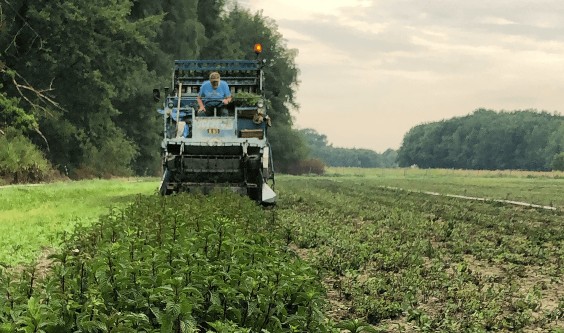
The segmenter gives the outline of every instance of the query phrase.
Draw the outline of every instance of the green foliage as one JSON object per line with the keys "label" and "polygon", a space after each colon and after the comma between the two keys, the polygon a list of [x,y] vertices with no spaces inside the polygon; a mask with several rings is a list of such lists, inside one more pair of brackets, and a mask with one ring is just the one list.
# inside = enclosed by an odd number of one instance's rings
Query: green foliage
{"label": "green foliage", "polygon": [[[561,326],[560,306],[550,300],[561,290],[562,260],[563,251],[559,245],[563,240],[562,211],[516,209],[509,205],[463,200],[395,190],[381,186],[377,178],[344,176],[339,178],[287,176],[277,187],[284,200],[279,202],[277,213],[279,228],[285,231],[287,242],[322,272],[332,301],[343,320],[337,327],[353,332],[417,332],[551,331]],[[398,323],[397,330],[391,323]]]}
{"label": "green foliage", "polygon": [[354,320],[343,321],[336,325],[337,328],[343,329],[351,333],[378,333],[383,331],[379,330],[378,330],[372,327],[368,324],[358,319],[352,319]]}
{"label": "green foliage", "polygon": [[[83,158],[83,163],[79,171],[81,178],[90,178],[86,176],[100,177],[121,176],[128,176],[132,175],[132,170],[131,165],[138,153],[135,145],[122,134],[117,132],[113,135],[109,135],[101,144],[99,148],[95,146],[87,141],[83,150],[85,155]],[[78,175],[72,171],[71,174]]]}
{"label": "green foliage", "polygon": [[328,143],[326,135],[320,134],[313,129],[303,129],[299,131],[303,136],[308,144],[310,151],[310,156],[321,160],[327,165],[335,167],[358,167],[365,168],[388,167],[393,167],[397,166],[396,160],[397,152],[391,149],[389,149],[381,155],[371,150],[365,149],[351,149],[334,147]]}
{"label": "green foliage", "polygon": [[43,181],[50,179],[53,175],[53,171],[51,166],[37,147],[19,131],[12,127],[5,129],[5,134],[0,136],[0,179],[3,179],[9,183],[22,183]]}
{"label": "green foliage", "polygon": [[[255,57],[251,47],[257,42],[262,42],[264,46],[266,85],[266,95],[272,107],[268,111],[274,122],[286,130],[272,130],[272,140],[284,142],[286,138],[277,134],[291,131],[292,122],[289,107],[297,107],[294,100],[298,71],[294,62],[297,51],[288,49],[274,22],[258,14],[253,14],[223,0],[190,0],[167,2],[157,2],[148,0],[130,1],[79,0],[70,2],[28,1],[12,1],[2,12],[3,28],[0,32],[0,44],[7,46],[0,55],[1,69],[8,68],[12,76],[1,76],[0,82],[7,90],[0,98],[0,103],[7,111],[0,116],[0,127],[9,125],[24,129],[30,128],[39,129],[44,135],[49,148],[42,138],[31,137],[37,145],[49,150],[48,159],[60,169],[85,170],[84,175],[113,172],[106,167],[102,170],[90,170],[94,163],[89,160],[95,152],[104,153],[123,143],[123,136],[127,136],[125,159],[111,159],[118,162],[118,174],[124,174],[127,168],[138,174],[157,174],[159,169],[160,119],[153,110],[157,107],[149,101],[151,89],[170,85],[170,64],[173,59],[248,59]],[[41,107],[31,107],[37,96],[24,89],[25,98],[17,102],[21,92],[14,87],[12,79],[16,74],[30,87],[49,87],[48,97],[60,107],[51,104]],[[278,156],[282,161],[296,161],[301,154],[282,155],[287,152],[280,149]]]}
{"label": "green foliage", "polygon": [[564,196],[560,195],[560,188],[564,186],[564,173],[554,171],[550,172],[522,171],[508,170],[504,171],[494,170],[464,170],[442,169],[420,169],[416,168],[388,169],[333,168],[328,168],[327,174],[341,177],[347,174],[353,174],[358,177],[367,178],[377,181],[379,185],[394,188],[400,188],[417,192],[426,192],[485,198],[493,200],[508,200],[545,206],[549,206],[564,209]]}
{"label": "green foliage", "polygon": [[202,47],[199,56],[202,59],[236,59],[241,57],[245,50],[241,50],[241,45],[236,41],[232,41],[233,35],[237,34],[232,25],[225,20],[226,12],[226,0],[199,0],[197,3],[197,10],[198,20],[203,25],[204,29],[203,38],[205,42],[201,43]]}
{"label": "green foliage", "polygon": [[[277,165],[281,164],[282,170],[289,164],[297,161],[305,157],[302,139],[295,136],[292,126],[291,108],[299,107],[295,100],[295,95],[298,84],[298,77],[299,71],[295,63],[298,50],[288,48],[274,21],[263,16],[260,12],[254,14],[243,8],[236,6],[225,15],[225,23],[232,30],[221,45],[227,49],[227,55],[236,59],[252,59],[257,58],[252,51],[254,43],[262,43],[264,49],[260,56],[267,61],[264,68],[265,80],[265,97],[270,103],[267,113],[272,117],[273,128],[269,133],[269,138],[273,146],[274,157]],[[288,137],[291,132],[295,137]],[[237,52],[230,52],[233,48]]]}
{"label": "green foliage", "polygon": [[562,152],[554,156],[552,163],[552,170],[564,171],[564,152]]}
{"label": "green foliage", "polygon": [[43,280],[36,280],[34,267],[26,268],[17,281],[12,280],[11,274],[0,274],[0,292],[9,298],[0,298],[0,319],[22,330],[41,327],[45,332],[66,331],[97,331],[194,332],[198,331],[235,332],[291,332],[329,332],[330,327],[322,313],[322,290],[314,269],[284,250],[284,245],[272,231],[272,226],[264,212],[251,201],[232,193],[216,193],[209,197],[182,195],[167,197],[139,197],[126,209],[112,211],[92,226],[79,228],[65,240],[62,251],[50,256],[54,262],[49,275]]}
{"label": "green foliage", "polygon": [[[485,201],[471,201],[402,191],[383,187],[384,170],[354,169],[354,175],[341,171],[341,177],[278,177],[277,188],[281,199],[275,210],[261,210],[246,198],[227,193],[216,193],[210,196],[188,195],[165,197],[139,197],[124,209],[115,209],[92,224],[58,237],[64,241],[63,249],[54,254],[47,276],[34,265],[0,272],[0,305],[0,328],[10,332],[41,327],[47,332],[86,331],[110,331],[261,332],[261,324],[265,332],[335,332],[339,329],[354,332],[443,332],[532,331],[557,332],[561,324],[564,299],[553,297],[560,292],[564,253],[561,210],[541,210]],[[474,177],[467,171],[460,177],[452,170],[427,170],[413,170],[413,175],[406,175],[403,170],[392,169],[384,171],[403,176],[404,184],[442,184],[444,189],[467,187],[470,195],[486,186],[469,186],[486,182],[492,194],[509,187],[526,195],[535,191],[558,194],[561,179],[554,177],[559,173],[526,173],[497,176],[498,172],[486,173],[486,177]],[[0,192],[0,206],[9,208],[0,212],[0,222],[13,220],[9,215],[35,206],[40,217],[36,228],[43,226],[48,206],[61,206],[54,198],[83,203],[88,200],[99,204],[101,198],[83,190],[94,183],[123,197],[125,190],[111,182],[97,181],[63,186],[65,193],[43,190],[44,186],[28,188],[7,188]],[[320,278],[332,300],[324,307]],[[342,321],[334,329],[326,318],[327,313]],[[21,225],[31,224],[28,210]],[[396,183],[399,178],[390,177],[388,185]],[[88,209],[78,207],[77,217]],[[43,191],[30,201],[34,191]],[[48,226],[40,235],[57,226]],[[115,201],[115,195],[104,200]]]}
{"label": "green foliage", "polygon": [[4,264],[15,266],[30,262],[49,253],[59,246],[63,233],[73,230],[77,225],[94,223],[100,215],[107,212],[109,206],[118,208],[126,206],[139,194],[149,195],[155,192],[159,184],[157,178],[151,179],[139,179],[87,180],[67,182],[54,182],[37,186],[29,186],[23,185],[6,187],[0,190],[0,233],[2,240],[0,247],[0,266]]}
{"label": "green foliage", "polygon": [[255,106],[259,100],[263,99],[260,95],[252,93],[246,92],[238,92],[233,95],[233,102],[236,105],[246,106],[250,105]]}
{"label": "green foliage", "polygon": [[268,134],[271,139],[272,152],[275,157],[275,171],[287,172],[290,168],[301,160],[303,160],[307,157],[308,149],[303,139],[297,130],[292,129],[288,126],[273,121],[273,125],[272,128],[268,129]]}
{"label": "green foliage", "polygon": [[531,110],[497,113],[491,110],[479,109],[470,115],[434,123],[419,125],[411,129],[405,136],[398,154],[398,159],[400,166],[409,166],[414,164],[425,168],[490,169],[550,170],[550,165],[555,154],[561,152],[564,145],[564,116]]}
{"label": "green foliage", "polygon": [[[0,129],[3,129],[7,127],[12,127],[24,131],[29,131],[38,128],[38,124],[36,119],[32,113],[28,113],[19,106],[19,100],[15,98],[8,98],[4,92],[0,92]],[[2,88],[2,84],[0,84],[0,89]]]}
{"label": "green foliage", "polygon": [[[52,98],[63,108],[34,111],[41,129],[45,126],[45,136],[54,154],[49,156],[54,164],[75,168],[84,163],[80,158],[89,155],[89,151],[80,150],[91,145],[101,151],[110,139],[106,136],[116,134],[119,138],[129,131],[122,129],[134,125],[144,127],[143,133],[152,133],[151,128],[157,130],[158,126],[153,117],[138,117],[135,122],[119,119],[121,108],[149,114],[150,105],[139,103],[140,89],[146,89],[147,81],[153,77],[148,70],[144,57],[154,48],[155,28],[160,22],[161,16],[146,17],[138,20],[131,20],[129,16],[131,5],[130,1],[119,1],[108,4],[104,1],[76,1],[64,3],[36,2],[23,5],[18,12],[19,18],[26,23],[22,29],[15,20],[9,27],[13,36],[22,31],[18,36],[19,43],[10,44],[4,56],[6,64],[25,78],[32,78],[29,84],[40,87],[53,86]],[[65,140],[55,140],[61,132],[67,134]],[[15,6],[10,10],[10,14],[19,9]],[[142,123],[140,119],[151,120]],[[38,36],[37,31],[43,32]]]}

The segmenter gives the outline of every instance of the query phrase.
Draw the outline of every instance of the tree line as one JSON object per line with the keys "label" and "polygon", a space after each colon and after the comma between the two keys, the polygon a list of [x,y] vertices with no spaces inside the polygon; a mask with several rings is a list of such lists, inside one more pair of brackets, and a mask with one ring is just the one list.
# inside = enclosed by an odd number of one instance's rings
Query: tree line
{"label": "tree line", "polygon": [[397,167],[396,159],[398,153],[392,149],[387,149],[384,153],[380,154],[372,150],[356,148],[347,148],[335,147],[329,143],[326,135],[318,133],[315,129],[306,128],[298,131],[302,135],[309,149],[308,153],[311,158],[318,159],[328,166],[339,167],[383,168]]}
{"label": "tree line", "polygon": [[398,152],[398,162],[401,167],[415,165],[425,168],[492,169],[544,170],[559,169],[564,159],[564,116],[557,113],[551,114],[545,111],[529,110],[502,112],[486,109],[478,109],[469,115],[436,122],[423,124],[413,127],[404,137],[402,145]]}
{"label": "tree line", "polygon": [[258,42],[263,44],[263,56],[267,61],[265,68],[266,96],[272,106],[270,114],[274,124],[269,133],[280,168],[306,156],[306,147],[294,130],[290,109],[297,106],[295,99],[299,71],[295,63],[296,50],[288,48],[274,21],[263,16],[261,12],[253,13],[227,0],[190,0],[172,1],[132,0],[86,0],[60,1],[0,0],[0,132],[5,138],[24,137],[12,150],[0,147],[0,157],[13,160],[14,151],[36,150],[42,152],[55,168],[72,176],[136,175],[157,175],[160,171],[160,145],[162,120],[155,111],[159,106],[152,101],[151,89],[169,86],[173,59],[254,59],[253,45]]}

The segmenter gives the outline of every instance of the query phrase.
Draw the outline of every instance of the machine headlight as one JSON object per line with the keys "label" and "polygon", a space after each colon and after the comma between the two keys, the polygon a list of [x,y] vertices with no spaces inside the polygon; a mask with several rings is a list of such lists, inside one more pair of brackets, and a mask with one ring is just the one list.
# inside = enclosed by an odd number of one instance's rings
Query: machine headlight
{"label": "machine headlight", "polygon": [[257,103],[257,107],[259,108],[263,108],[264,106],[264,102],[263,100],[259,100]]}
{"label": "machine headlight", "polygon": [[173,108],[174,104],[171,100],[168,104],[169,109],[170,108]]}

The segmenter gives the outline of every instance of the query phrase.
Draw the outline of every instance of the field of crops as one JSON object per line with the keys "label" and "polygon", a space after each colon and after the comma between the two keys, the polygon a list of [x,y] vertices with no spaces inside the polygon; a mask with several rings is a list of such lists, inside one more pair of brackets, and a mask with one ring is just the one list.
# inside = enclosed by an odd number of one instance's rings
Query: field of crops
{"label": "field of crops", "polygon": [[[497,202],[465,200],[386,188],[393,177],[408,179],[408,175],[385,175],[381,173],[353,174],[336,171],[329,177],[280,177],[276,186],[280,200],[276,208],[265,210],[243,198],[229,193],[219,193],[205,197],[196,195],[160,198],[145,190],[127,206],[115,209],[93,222],[59,235],[60,245],[47,260],[27,266],[0,267],[0,332],[261,332],[564,332],[564,213],[559,207],[563,199],[555,185],[562,185],[562,178],[506,176],[492,179],[490,185],[510,179],[513,185],[511,195],[522,196],[532,186],[539,192],[528,197],[541,203],[551,197],[555,210],[520,207]],[[419,175],[404,183],[413,190],[423,190],[431,175]],[[473,195],[482,180],[465,175],[468,186],[466,194]],[[497,199],[507,188],[492,186],[483,193]],[[445,179],[433,175],[436,186],[445,186],[447,193],[460,189],[458,185],[447,187]],[[456,177],[449,175],[447,180],[457,183]]]}
{"label": "field of crops", "polygon": [[392,191],[362,177],[355,178],[290,179],[281,188],[281,203],[276,213],[281,225],[285,229],[288,241],[299,254],[323,273],[323,280],[329,296],[329,314],[338,321],[359,318],[383,331],[406,332],[481,332],[494,331],[517,332],[564,332],[564,214],[560,211],[521,208],[499,203],[488,203],[441,197],[402,191]]}

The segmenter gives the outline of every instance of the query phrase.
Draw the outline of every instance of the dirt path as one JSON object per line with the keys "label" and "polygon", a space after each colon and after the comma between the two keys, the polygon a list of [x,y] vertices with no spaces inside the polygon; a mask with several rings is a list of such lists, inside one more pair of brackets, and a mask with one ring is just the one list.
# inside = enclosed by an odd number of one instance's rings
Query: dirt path
{"label": "dirt path", "polygon": [[415,193],[421,193],[429,195],[438,196],[450,197],[464,199],[469,200],[489,202],[497,202],[529,207],[533,208],[537,208],[549,210],[558,210],[558,208],[556,207],[540,205],[524,202],[515,201],[509,200],[495,199],[476,197],[466,196],[462,195],[448,194],[435,192],[416,190],[412,190],[395,187],[386,186],[382,186],[382,188],[397,190]]}

